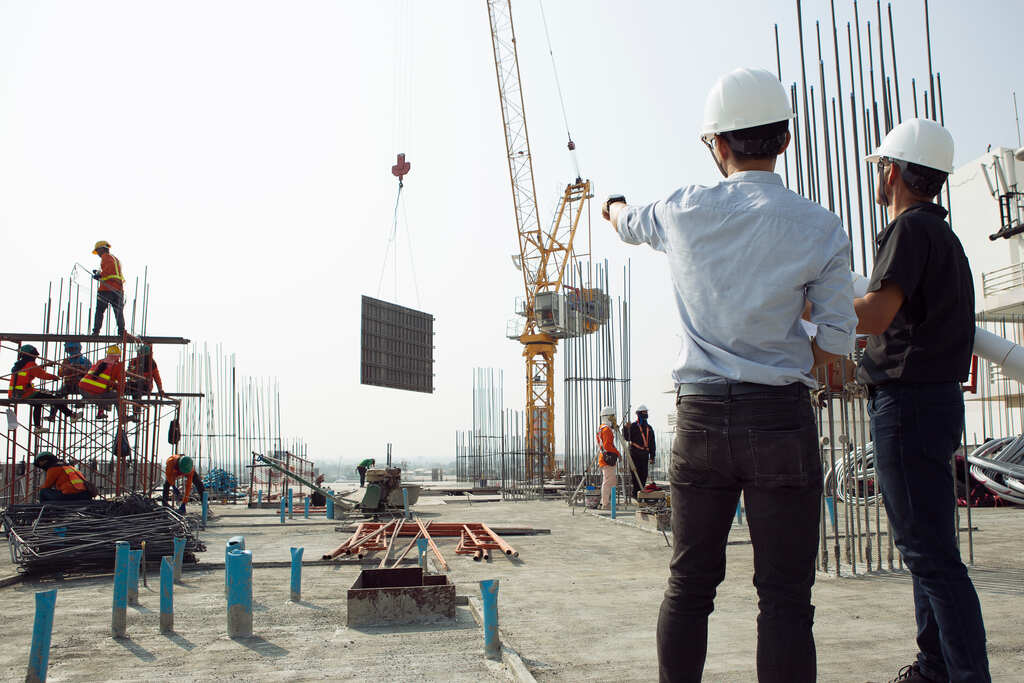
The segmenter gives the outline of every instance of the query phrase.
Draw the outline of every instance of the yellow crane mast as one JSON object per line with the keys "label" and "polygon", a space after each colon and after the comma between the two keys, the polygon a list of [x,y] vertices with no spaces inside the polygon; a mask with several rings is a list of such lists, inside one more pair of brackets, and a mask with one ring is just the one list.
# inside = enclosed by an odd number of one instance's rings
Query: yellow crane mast
{"label": "yellow crane mast", "polygon": [[517,312],[526,318],[522,332],[511,335],[523,344],[526,363],[526,427],[527,475],[536,476],[541,466],[546,477],[553,474],[555,463],[554,408],[554,358],[558,339],[583,334],[597,328],[581,320],[583,306],[578,291],[574,304],[560,294],[567,264],[573,259],[573,242],[585,202],[591,196],[590,181],[578,178],[566,187],[549,228],[542,229],[538,208],[510,0],[487,0],[494,56],[519,244],[518,266],[522,273],[525,295],[523,306]]}

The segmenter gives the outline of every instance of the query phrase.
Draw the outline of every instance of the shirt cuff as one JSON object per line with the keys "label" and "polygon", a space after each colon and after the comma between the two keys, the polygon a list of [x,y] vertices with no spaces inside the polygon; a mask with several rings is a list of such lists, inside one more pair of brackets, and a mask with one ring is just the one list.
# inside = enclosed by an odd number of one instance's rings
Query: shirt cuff
{"label": "shirt cuff", "polygon": [[818,324],[815,342],[820,349],[829,353],[840,355],[847,355],[853,352],[855,344],[855,333],[851,333],[821,324]]}
{"label": "shirt cuff", "polygon": [[638,239],[629,231],[627,218],[630,212],[635,211],[632,207],[627,204],[617,215],[617,220],[615,224],[615,228],[622,241],[631,244],[641,244],[642,240]]}

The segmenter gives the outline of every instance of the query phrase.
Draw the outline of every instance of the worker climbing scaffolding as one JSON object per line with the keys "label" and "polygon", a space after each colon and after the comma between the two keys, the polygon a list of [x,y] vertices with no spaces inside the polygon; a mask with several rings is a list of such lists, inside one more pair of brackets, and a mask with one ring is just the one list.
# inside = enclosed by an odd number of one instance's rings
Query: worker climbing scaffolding
{"label": "worker climbing scaffolding", "polygon": [[94,336],[98,335],[102,327],[106,310],[109,306],[113,311],[119,336],[123,336],[125,332],[125,324],[123,311],[124,305],[124,295],[123,288],[124,278],[120,261],[110,252],[111,244],[103,239],[95,243],[92,254],[100,256],[100,269],[93,271],[93,278],[99,282],[97,293],[95,319],[92,332]]}

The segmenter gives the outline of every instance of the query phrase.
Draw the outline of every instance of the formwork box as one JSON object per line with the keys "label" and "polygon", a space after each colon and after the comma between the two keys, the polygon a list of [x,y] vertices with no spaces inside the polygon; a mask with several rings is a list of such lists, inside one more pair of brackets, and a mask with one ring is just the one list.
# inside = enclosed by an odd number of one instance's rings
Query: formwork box
{"label": "formwork box", "polygon": [[428,393],[433,393],[433,315],[369,297],[363,295],[361,321],[361,384]]}
{"label": "formwork box", "polygon": [[455,587],[446,576],[425,574],[420,566],[412,568],[376,569],[362,570],[347,595],[347,626],[365,626],[395,624],[426,623],[455,619]]}

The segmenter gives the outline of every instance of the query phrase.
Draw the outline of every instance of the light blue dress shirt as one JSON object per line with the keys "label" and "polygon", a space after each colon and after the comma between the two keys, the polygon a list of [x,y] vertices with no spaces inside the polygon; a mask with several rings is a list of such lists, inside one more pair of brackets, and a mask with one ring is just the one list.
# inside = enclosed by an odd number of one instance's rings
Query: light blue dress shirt
{"label": "light blue dress shirt", "polygon": [[811,302],[818,346],[828,352],[845,355],[853,350],[857,318],[854,311],[849,242],[838,216],[785,188],[779,174],[765,171],[736,172],[713,187],[687,186],[672,193],[668,198],[645,206],[628,206],[619,213],[617,229],[623,241],[633,244],[645,243],[667,255],[682,329],[680,352],[672,374],[676,384],[738,382],[780,385],[801,382],[813,388],[817,384],[810,374],[814,357],[801,318],[806,299]]}

